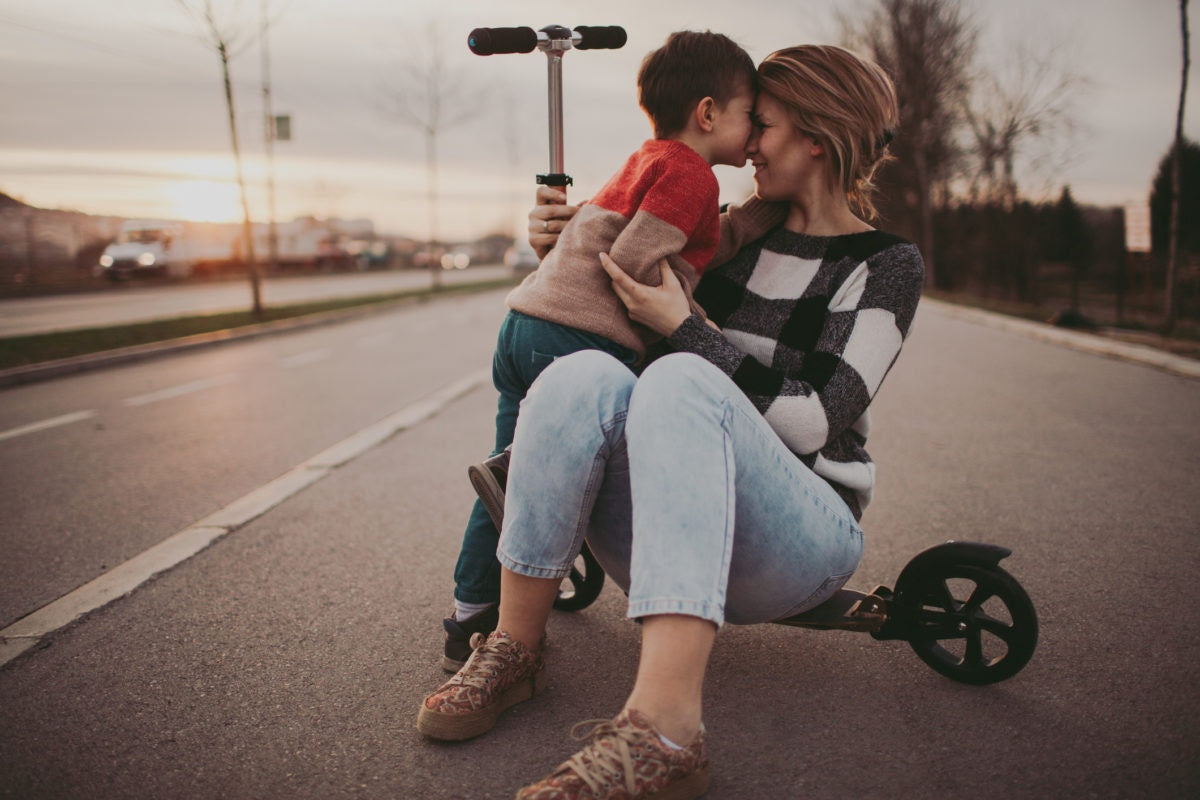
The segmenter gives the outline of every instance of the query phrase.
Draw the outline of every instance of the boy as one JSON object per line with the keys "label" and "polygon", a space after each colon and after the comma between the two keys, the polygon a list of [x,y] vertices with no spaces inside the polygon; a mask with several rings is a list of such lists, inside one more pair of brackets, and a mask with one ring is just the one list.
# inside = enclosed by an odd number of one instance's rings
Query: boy
{"label": "boy", "polygon": [[[753,59],[732,40],[710,32],[677,32],[644,59],[638,76],[639,104],[651,120],[655,138],[646,142],[564,228],[554,249],[506,300],[510,310],[501,327],[493,363],[493,380],[499,394],[494,453],[501,453],[512,441],[519,403],[538,374],[555,358],[583,349],[602,349],[634,368],[643,359],[654,334],[630,320],[598,259],[604,251],[641,283],[659,284],[659,261],[665,257],[689,296],[716,250],[719,230],[718,183],[711,169],[716,163],[742,167],[751,126],[757,75]],[[500,510],[475,502],[455,570],[455,614],[443,622],[446,633],[443,668],[457,672],[470,654],[469,639],[474,632],[487,634],[496,626],[500,568],[495,558]],[[472,479],[491,479],[491,469],[472,468]]]}

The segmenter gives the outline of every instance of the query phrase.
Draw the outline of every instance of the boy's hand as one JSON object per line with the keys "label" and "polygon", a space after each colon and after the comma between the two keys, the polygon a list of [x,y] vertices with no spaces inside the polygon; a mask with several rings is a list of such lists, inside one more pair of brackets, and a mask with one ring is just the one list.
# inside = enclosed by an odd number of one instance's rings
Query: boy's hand
{"label": "boy's hand", "polygon": [[691,309],[681,284],[665,259],[658,262],[662,280],[660,286],[652,286],[640,283],[622,269],[604,252],[598,255],[603,267],[610,277],[615,292],[627,309],[631,319],[646,326],[660,335],[667,336],[674,332],[691,314]]}
{"label": "boy's hand", "polygon": [[561,232],[568,222],[578,212],[578,206],[567,205],[566,193],[544,185],[538,188],[536,196],[536,205],[528,214],[529,223],[528,227],[529,241],[540,262],[556,244]]}

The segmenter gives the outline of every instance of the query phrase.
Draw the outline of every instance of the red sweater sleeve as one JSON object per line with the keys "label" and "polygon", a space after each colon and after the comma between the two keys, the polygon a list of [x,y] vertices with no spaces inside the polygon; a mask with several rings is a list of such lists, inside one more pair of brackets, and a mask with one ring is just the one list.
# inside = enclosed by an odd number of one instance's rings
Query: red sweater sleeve
{"label": "red sweater sleeve", "polygon": [[699,275],[707,265],[716,251],[719,232],[718,211],[719,185],[710,167],[699,155],[682,143],[661,143],[660,152],[643,153],[641,158],[627,165],[627,171],[616,177],[591,201],[630,220],[613,241],[610,253],[614,261],[639,281],[656,285],[658,281],[657,264],[661,258],[679,256]]}

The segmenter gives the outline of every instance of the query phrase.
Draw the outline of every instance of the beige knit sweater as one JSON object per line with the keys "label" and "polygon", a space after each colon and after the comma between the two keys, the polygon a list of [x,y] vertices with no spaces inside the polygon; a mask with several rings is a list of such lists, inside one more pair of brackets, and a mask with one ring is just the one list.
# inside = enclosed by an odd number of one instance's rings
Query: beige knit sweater
{"label": "beige knit sweater", "polygon": [[[709,164],[686,144],[672,140],[648,140],[564,228],[557,244],[533,273],[508,295],[507,304],[512,309],[531,316],[597,334],[644,355],[646,346],[661,337],[630,319],[597,257],[603,252],[639,282],[657,286],[660,282],[659,263],[664,257],[690,297],[704,269],[717,257],[725,261],[742,245],[759,237],[782,221],[784,210],[778,205],[754,201],[720,216],[718,212],[718,184]],[[693,311],[704,313],[692,300]]]}

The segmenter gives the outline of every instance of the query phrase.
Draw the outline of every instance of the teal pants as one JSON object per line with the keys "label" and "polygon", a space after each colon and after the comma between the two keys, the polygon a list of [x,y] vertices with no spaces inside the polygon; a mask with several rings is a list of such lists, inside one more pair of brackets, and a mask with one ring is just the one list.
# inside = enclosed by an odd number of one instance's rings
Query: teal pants
{"label": "teal pants", "polygon": [[[545,368],[557,358],[584,350],[597,350],[610,354],[632,369],[638,357],[634,351],[598,335],[539,319],[510,310],[501,325],[493,358],[493,383],[499,394],[495,426],[495,439],[492,455],[499,453],[512,443],[520,405],[530,387]],[[498,603],[500,591],[500,567],[496,554],[500,535],[480,501],[476,500],[470,512],[454,574],[456,600],[468,603]]]}

